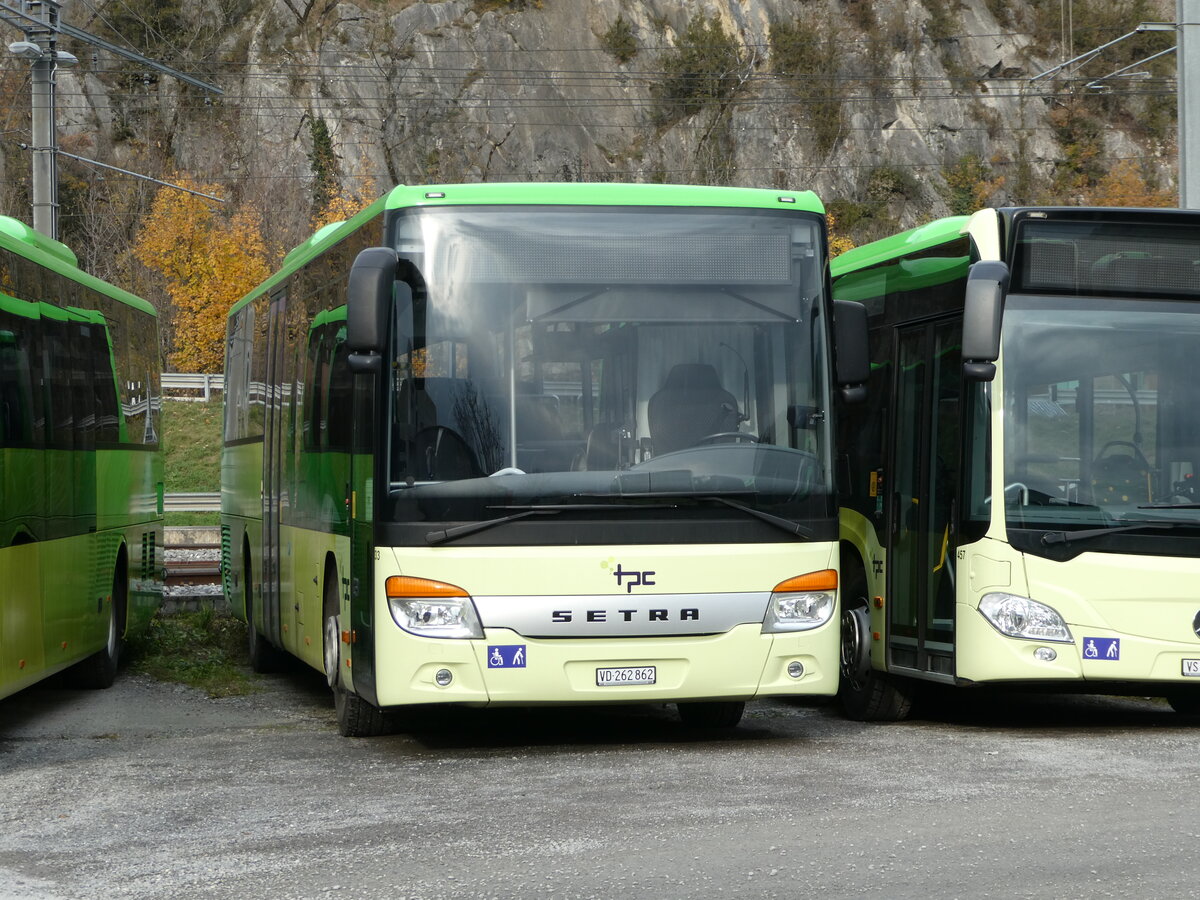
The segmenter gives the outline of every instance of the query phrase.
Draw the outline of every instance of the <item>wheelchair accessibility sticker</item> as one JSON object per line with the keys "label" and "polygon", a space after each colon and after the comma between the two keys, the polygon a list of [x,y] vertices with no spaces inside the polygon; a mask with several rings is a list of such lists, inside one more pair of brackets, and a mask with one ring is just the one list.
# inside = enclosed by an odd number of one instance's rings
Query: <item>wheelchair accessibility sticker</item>
{"label": "wheelchair accessibility sticker", "polygon": [[488,669],[505,668],[526,668],[526,645],[488,645]]}
{"label": "wheelchair accessibility sticker", "polygon": [[1087,660],[1098,660],[1115,661],[1120,659],[1120,638],[1096,638],[1084,637],[1083,642],[1083,657]]}

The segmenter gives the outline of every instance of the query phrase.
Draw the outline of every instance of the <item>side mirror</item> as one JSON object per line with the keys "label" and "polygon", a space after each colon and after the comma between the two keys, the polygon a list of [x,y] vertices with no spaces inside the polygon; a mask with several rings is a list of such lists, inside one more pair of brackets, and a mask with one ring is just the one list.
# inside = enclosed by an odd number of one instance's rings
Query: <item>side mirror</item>
{"label": "side mirror", "polygon": [[991,381],[995,376],[995,362],[1000,356],[1001,324],[1005,297],[1009,286],[1010,274],[1006,264],[998,261],[980,261],[971,266],[965,290],[962,352],[964,376],[970,380]]}
{"label": "side mirror", "polygon": [[347,299],[347,345],[355,354],[381,354],[385,347],[389,315],[396,291],[408,285],[397,284],[398,254],[390,248],[376,247],[363,250],[354,261],[349,275]]}
{"label": "side mirror", "polygon": [[834,300],[834,334],[836,365],[836,380],[846,403],[861,403],[867,396],[866,384],[870,374],[870,366],[868,336],[868,318],[865,305],[854,301]]}

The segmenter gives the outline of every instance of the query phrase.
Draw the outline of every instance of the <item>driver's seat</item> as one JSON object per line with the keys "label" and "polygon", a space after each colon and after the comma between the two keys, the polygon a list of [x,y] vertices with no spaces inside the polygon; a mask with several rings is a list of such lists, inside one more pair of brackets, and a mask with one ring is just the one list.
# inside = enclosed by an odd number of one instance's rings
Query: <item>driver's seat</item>
{"label": "driver's seat", "polygon": [[671,369],[661,389],[649,399],[647,410],[648,423],[655,456],[692,446],[708,435],[736,431],[739,423],[737,399],[722,387],[715,369],[709,364],[678,364]]}
{"label": "driver's seat", "polygon": [[1096,459],[1093,464],[1091,484],[1094,504],[1098,506],[1113,505],[1127,505],[1133,503],[1147,503],[1153,501],[1152,473],[1145,463],[1132,454],[1112,454]]}

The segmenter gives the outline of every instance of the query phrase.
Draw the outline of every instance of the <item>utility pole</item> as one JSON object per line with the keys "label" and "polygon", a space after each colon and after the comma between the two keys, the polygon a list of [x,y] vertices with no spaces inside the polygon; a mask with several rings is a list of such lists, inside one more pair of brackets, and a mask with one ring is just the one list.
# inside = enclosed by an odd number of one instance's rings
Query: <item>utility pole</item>
{"label": "utility pole", "polygon": [[1143,64],[1175,51],[1177,60],[1177,174],[1180,208],[1200,209],[1200,111],[1190,110],[1189,99],[1200,97],[1200,0],[1176,0],[1177,14],[1175,23],[1141,23],[1134,31],[1073,58],[1031,78],[1031,82],[1056,75],[1073,66],[1077,68],[1088,62],[1109,47],[1135,35],[1150,31],[1173,31],[1177,34],[1175,46],[1091,81],[1085,86],[1089,89],[1106,90],[1105,82],[1113,78],[1145,76],[1144,72],[1131,71]]}
{"label": "utility pole", "polygon": [[1177,0],[1177,91],[1179,204],[1181,208],[1193,209],[1200,208],[1200,111],[1189,109],[1188,98],[1200,98],[1200,0]]}
{"label": "utility pole", "polygon": [[[31,61],[32,99],[31,97],[33,226],[39,232],[53,238],[57,237],[57,175],[55,113],[55,73],[59,63],[56,46],[58,22],[58,9],[56,4],[24,2],[23,6],[25,40],[10,44],[9,49],[17,56]],[[13,24],[12,19],[6,16],[5,20]]]}
{"label": "utility pole", "polygon": [[61,5],[57,0],[0,0],[0,21],[24,31],[25,40],[9,44],[8,49],[17,56],[31,61],[32,173],[32,205],[34,229],[52,239],[58,238],[58,195],[55,82],[57,68],[76,64],[77,60],[72,54],[57,50],[58,35],[66,35],[143,64],[218,95],[223,93],[219,88],[184,74],[135,52],[112,44],[99,37],[60,22],[59,17]]}

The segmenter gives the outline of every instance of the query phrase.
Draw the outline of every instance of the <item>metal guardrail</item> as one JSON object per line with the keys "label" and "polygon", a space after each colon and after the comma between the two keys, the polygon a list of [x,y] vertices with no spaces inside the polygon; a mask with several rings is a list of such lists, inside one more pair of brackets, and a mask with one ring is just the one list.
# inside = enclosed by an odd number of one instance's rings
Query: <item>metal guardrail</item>
{"label": "metal guardrail", "polygon": [[169,512],[215,512],[220,510],[220,503],[221,493],[217,492],[195,493],[167,493],[164,497],[164,511]]}
{"label": "metal guardrail", "polygon": [[[224,378],[223,374],[198,373],[163,373],[161,377],[163,394],[171,399],[182,400],[210,400],[214,391],[224,391]],[[181,391],[192,392],[196,391],[200,392],[200,396],[186,395],[177,395]]]}

